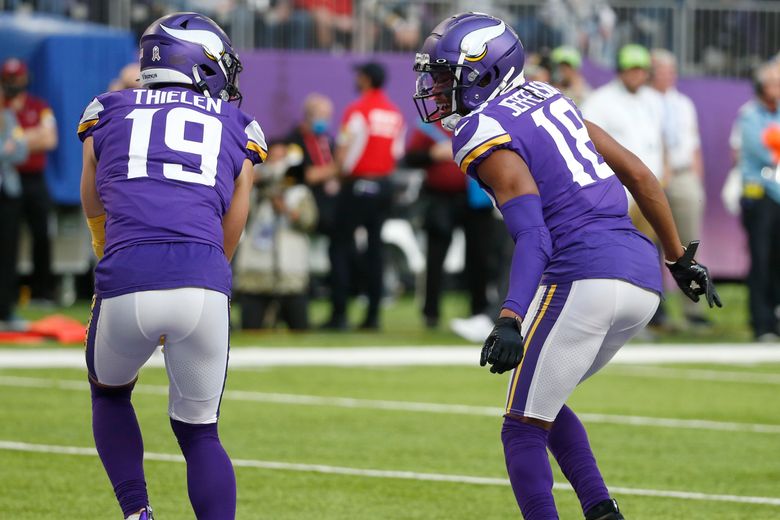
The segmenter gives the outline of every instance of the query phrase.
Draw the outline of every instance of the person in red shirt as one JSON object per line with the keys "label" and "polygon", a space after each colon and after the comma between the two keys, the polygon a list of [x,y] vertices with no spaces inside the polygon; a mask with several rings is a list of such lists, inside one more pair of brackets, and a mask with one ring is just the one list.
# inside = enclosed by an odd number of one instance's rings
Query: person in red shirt
{"label": "person in red shirt", "polygon": [[331,49],[334,45],[349,48],[353,30],[353,0],[295,0],[293,4],[294,9],[309,13],[314,23],[317,44],[320,49]]}
{"label": "person in red shirt", "polygon": [[14,112],[23,130],[29,151],[28,159],[17,167],[20,174],[22,187],[22,214],[31,232],[33,248],[33,272],[30,282],[32,298],[48,301],[53,299],[51,265],[51,249],[48,226],[51,203],[44,175],[47,160],[46,153],[56,148],[58,140],[56,122],[51,109],[45,101],[29,94],[27,90],[29,78],[26,64],[15,57],[5,61],[0,69],[0,81],[6,97],[6,106]]}
{"label": "person in red shirt", "polygon": [[473,181],[465,176],[453,159],[451,139],[451,133],[438,122],[432,125],[421,123],[412,134],[404,161],[407,166],[425,169],[426,176],[422,195],[425,205],[424,226],[427,236],[425,300],[423,310],[426,326],[433,328],[438,326],[444,262],[456,227],[463,228],[466,240],[465,277],[470,298],[471,316],[486,313],[488,305],[486,293],[489,275],[493,266],[489,265],[492,255],[484,255],[494,237],[489,231],[493,230],[499,222],[493,216],[493,206],[490,200]]}
{"label": "person in red shirt", "polygon": [[383,291],[383,261],[381,231],[392,204],[392,185],[389,177],[395,169],[397,160],[403,155],[405,128],[403,117],[398,108],[390,101],[382,90],[385,80],[385,69],[377,63],[367,63],[357,67],[356,85],[361,97],[347,107],[343,118],[334,156],[342,174],[342,187],[337,198],[330,252],[332,273],[332,318],[325,324],[326,328],[343,329],[347,328],[346,315],[347,298],[350,285],[350,272],[355,230],[359,227],[365,228],[367,235],[367,249],[365,254],[359,257],[365,265],[356,267],[366,273],[369,304],[361,329],[379,329],[379,306]]}

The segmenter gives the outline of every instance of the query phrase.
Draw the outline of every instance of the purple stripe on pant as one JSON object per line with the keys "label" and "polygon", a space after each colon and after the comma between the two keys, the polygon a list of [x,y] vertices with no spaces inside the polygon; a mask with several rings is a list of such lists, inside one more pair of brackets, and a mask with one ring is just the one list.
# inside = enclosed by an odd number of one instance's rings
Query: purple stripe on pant
{"label": "purple stripe on pant", "polygon": [[85,354],[89,377],[96,382],[98,381],[94,365],[95,345],[97,326],[99,319],[102,298],[95,296],[93,300],[90,320],[88,324],[86,343],[86,349]]}
{"label": "purple stripe on pant", "polygon": [[547,287],[543,295],[538,309],[524,339],[524,356],[520,366],[514,371],[509,394],[506,412],[516,415],[524,416],[527,401],[541,351],[561,313],[566,303],[571,290],[572,283],[552,284]]}

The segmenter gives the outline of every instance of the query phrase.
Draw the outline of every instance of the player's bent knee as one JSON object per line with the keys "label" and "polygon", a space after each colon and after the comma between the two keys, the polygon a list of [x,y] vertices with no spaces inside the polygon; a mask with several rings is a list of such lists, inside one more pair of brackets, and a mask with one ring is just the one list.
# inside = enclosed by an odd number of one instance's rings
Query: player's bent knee
{"label": "player's bent knee", "polygon": [[90,375],[89,380],[92,397],[95,398],[103,397],[108,398],[124,398],[129,399],[137,381],[137,377],[127,384],[117,386],[102,384]]}
{"label": "player's bent knee", "polygon": [[170,419],[171,428],[179,443],[183,449],[192,443],[207,438],[214,438],[218,439],[218,428],[216,422],[205,424],[194,424],[181,421],[174,419]]}
{"label": "player's bent knee", "polygon": [[186,399],[179,399],[171,402],[169,406],[169,415],[172,420],[195,425],[217,423],[220,400],[220,396],[213,399],[204,401],[198,401]]}
{"label": "player's bent knee", "polygon": [[508,421],[515,421],[536,426],[545,430],[549,431],[554,423],[531,417],[527,417],[512,413],[504,414],[505,419],[504,424],[506,425]]}

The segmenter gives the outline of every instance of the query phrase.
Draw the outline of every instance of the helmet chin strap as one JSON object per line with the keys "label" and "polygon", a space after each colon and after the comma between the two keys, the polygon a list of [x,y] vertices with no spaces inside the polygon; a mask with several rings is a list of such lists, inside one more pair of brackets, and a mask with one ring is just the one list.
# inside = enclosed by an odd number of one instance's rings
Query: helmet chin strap
{"label": "helmet chin strap", "polygon": [[524,74],[522,71],[513,79],[510,82],[509,79],[515,71],[515,67],[512,67],[503,78],[501,82],[485,101],[485,102],[490,101],[496,97],[518,87],[525,82]]}
{"label": "helmet chin strap", "polygon": [[197,65],[194,65],[192,70],[193,74],[193,77],[195,81],[195,86],[203,95],[207,97],[211,97],[208,87],[205,81],[201,77]]}

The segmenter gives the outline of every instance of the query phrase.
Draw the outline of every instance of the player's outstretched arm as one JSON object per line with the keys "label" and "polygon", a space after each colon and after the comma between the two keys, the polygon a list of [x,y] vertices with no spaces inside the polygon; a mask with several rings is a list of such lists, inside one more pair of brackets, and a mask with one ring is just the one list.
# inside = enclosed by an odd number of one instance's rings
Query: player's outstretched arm
{"label": "player's outstretched arm", "polygon": [[223,218],[224,250],[229,262],[231,261],[239,242],[243,230],[246,224],[250,203],[250,196],[254,179],[254,173],[251,161],[245,158],[240,176],[236,179],[233,196],[227,212]]}
{"label": "player's outstretched arm", "polygon": [[636,156],[617,142],[595,123],[585,121],[590,136],[597,150],[615,173],[621,182],[631,193],[640,209],[660,239],[667,265],[681,290],[693,301],[699,301],[699,295],[705,295],[709,307],[722,306],[719,296],[713,284],[707,268],[693,260],[699,241],[690,242],[687,251],[681,244],[668,201],[657,179],[645,164]]}
{"label": "player's outstretched arm", "polygon": [[97,160],[94,152],[93,139],[90,135],[83,141],[83,162],[80,186],[80,193],[82,206],[92,238],[92,248],[98,259],[102,258],[105,244],[105,210],[98,194],[96,183],[96,176]]}
{"label": "player's outstretched arm", "polygon": [[665,259],[670,262],[674,262],[683,256],[684,251],[672,215],[668,201],[658,180],[649,168],[635,155],[621,145],[606,132],[597,125],[589,121],[585,121],[590,137],[599,153],[615,173],[621,182],[633,196],[639,208],[658,236],[664,253]]}
{"label": "player's outstretched arm", "polygon": [[523,342],[519,326],[537,289],[551,253],[551,239],[543,218],[541,201],[536,184],[526,164],[520,156],[509,150],[496,150],[478,166],[477,172],[482,182],[489,186],[494,194],[506,226],[515,242],[515,248],[510,275],[509,290],[496,325],[484,344],[479,365],[491,364],[491,372],[502,373],[516,367],[523,358]]}

